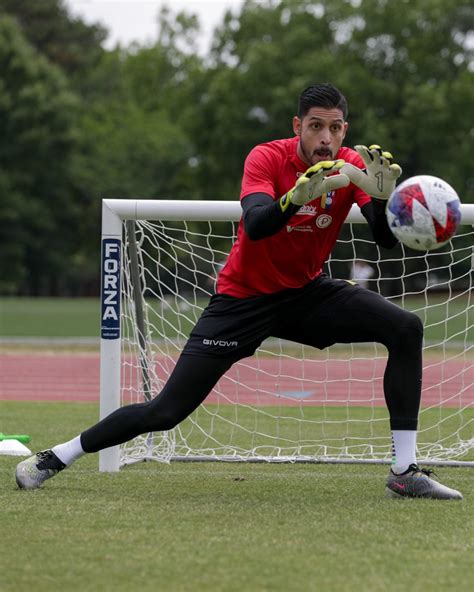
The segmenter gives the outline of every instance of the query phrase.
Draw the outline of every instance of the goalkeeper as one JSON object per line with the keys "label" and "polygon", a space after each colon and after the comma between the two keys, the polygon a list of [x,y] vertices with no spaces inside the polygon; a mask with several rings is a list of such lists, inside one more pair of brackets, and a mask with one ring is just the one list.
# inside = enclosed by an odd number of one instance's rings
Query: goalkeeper
{"label": "goalkeeper", "polygon": [[151,401],[122,407],[71,440],[35,455],[17,465],[16,480],[21,488],[34,489],[85,454],[123,443],[143,433],[173,429],[201,404],[222,375],[237,361],[253,354],[264,339],[271,336],[290,340],[322,349],[336,343],[377,342],[387,347],[388,357],[384,378],[384,395],[390,418],[393,461],[385,485],[390,496],[447,499],[462,499],[462,495],[432,479],[430,471],[420,468],[416,459],[416,439],[421,392],[423,327],[417,316],[389,302],[379,295],[348,281],[330,278],[323,273],[323,266],[336,242],[341,227],[352,205],[357,204],[369,224],[375,243],[384,248],[392,248],[396,243],[385,218],[385,205],[401,173],[400,167],[392,162],[392,155],[377,146],[356,146],[354,150],[342,146],[348,128],[346,99],[332,84],[316,84],[305,89],[299,98],[298,113],[293,119],[293,137],[258,145],[246,156],[241,193],[242,216],[236,241],[218,278],[216,291],[193,330],[169,379],[160,393]]}

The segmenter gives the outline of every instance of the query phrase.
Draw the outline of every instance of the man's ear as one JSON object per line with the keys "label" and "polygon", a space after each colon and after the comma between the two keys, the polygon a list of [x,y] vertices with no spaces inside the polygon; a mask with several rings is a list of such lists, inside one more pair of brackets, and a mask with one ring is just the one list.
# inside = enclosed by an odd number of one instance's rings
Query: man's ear
{"label": "man's ear", "polygon": [[348,122],[344,122],[344,132],[343,139],[344,139],[347,133],[348,128],[349,126]]}
{"label": "man's ear", "polygon": [[298,116],[294,116],[293,119],[293,130],[295,134],[295,135],[300,136],[301,134],[301,130],[302,124],[301,120]]}

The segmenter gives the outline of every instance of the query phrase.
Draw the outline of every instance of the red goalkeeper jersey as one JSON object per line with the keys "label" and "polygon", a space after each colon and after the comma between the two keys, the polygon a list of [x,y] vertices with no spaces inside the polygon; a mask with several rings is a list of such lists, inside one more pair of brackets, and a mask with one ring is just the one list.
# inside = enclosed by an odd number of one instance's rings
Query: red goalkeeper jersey
{"label": "red goalkeeper jersey", "polygon": [[[341,227],[353,203],[357,203],[361,207],[370,201],[370,196],[351,183],[348,187],[342,188],[319,197],[302,206],[280,231],[269,237],[252,242],[245,231],[242,219],[239,224],[237,238],[218,277],[217,293],[241,298],[278,292],[285,289],[301,287],[319,275],[337,239]],[[297,178],[309,168],[297,155],[298,136],[288,139],[278,140],[256,146],[248,155],[245,162],[240,200],[253,193],[265,193],[277,200],[296,184]],[[363,161],[355,151],[342,146],[335,156],[364,169]]]}

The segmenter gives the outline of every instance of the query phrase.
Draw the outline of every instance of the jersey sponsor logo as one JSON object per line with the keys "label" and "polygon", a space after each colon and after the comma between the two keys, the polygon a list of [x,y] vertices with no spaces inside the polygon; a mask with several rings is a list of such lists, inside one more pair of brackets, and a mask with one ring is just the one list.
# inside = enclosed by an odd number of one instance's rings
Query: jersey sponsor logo
{"label": "jersey sponsor logo", "polygon": [[309,225],[301,225],[295,226],[287,225],[286,229],[288,233],[295,232],[313,232],[313,228]]}
{"label": "jersey sponsor logo", "polygon": [[202,342],[205,345],[211,346],[228,347],[234,347],[238,346],[238,342],[236,341],[221,340],[215,339],[203,339]]}
{"label": "jersey sponsor logo", "polygon": [[121,241],[118,239],[104,239],[102,242],[102,272],[101,311],[101,337],[104,339],[118,339],[120,336],[120,269]]}
{"label": "jersey sponsor logo", "polygon": [[318,210],[317,206],[315,206],[308,204],[304,204],[306,205],[301,206],[296,215],[303,215],[316,216],[318,211]]}
{"label": "jersey sponsor logo", "polygon": [[327,214],[321,214],[321,215],[317,217],[315,222],[318,227],[319,228],[323,229],[329,227],[332,222],[332,216],[331,216]]}

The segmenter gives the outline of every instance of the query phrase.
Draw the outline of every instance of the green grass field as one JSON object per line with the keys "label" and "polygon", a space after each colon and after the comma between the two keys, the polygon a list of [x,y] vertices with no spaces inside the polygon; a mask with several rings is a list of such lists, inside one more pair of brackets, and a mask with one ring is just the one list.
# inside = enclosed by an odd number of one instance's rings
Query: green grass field
{"label": "green grass field", "polygon": [[[203,463],[141,464],[128,467],[117,474],[98,473],[96,455],[90,455],[36,491],[18,491],[12,475],[19,458],[0,456],[0,522],[1,526],[0,587],[1,592],[98,590],[111,591],[272,591],[418,591],[434,590],[459,592],[472,590],[473,517],[472,513],[474,473],[467,469],[438,469],[442,480],[466,494],[463,502],[386,499],[383,494],[386,466],[282,465]],[[30,433],[35,451],[70,437],[97,419],[97,405],[66,403],[0,403],[1,416],[6,429]]]}
{"label": "green grass field", "polygon": [[[18,491],[13,475],[19,457],[0,456],[0,592],[110,591],[223,592],[342,592],[471,591],[472,584],[474,472],[467,468],[437,468],[441,481],[464,492],[463,502],[386,499],[383,494],[387,466],[213,463],[139,463],[112,474],[99,473],[97,455],[89,455],[36,491]],[[99,308],[97,299],[0,299],[0,337],[98,337]],[[29,446],[36,451],[70,438],[98,420],[98,405],[82,403],[9,402],[0,400],[0,431],[28,433],[33,438]],[[448,306],[440,296],[429,313],[427,338],[437,339],[463,331],[468,321],[468,299],[454,299]],[[460,428],[460,415],[446,408],[421,413],[421,439],[432,441]],[[352,418],[363,419],[370,413],[378,422],[349,426],[357,437],[387,437],[386,409],[351,409]],[[215,437],[229,436],[229,422],[201,414],[200,425],[212,422]],[[251,415],[245,418],[240,410],[239,422],[256,433],[271,433],[271,429]],[[280,424],[279,437],[295,438],[293,415],[298,407],[285,409],[289,422]],[[187,420],[180,427],[196,446],[208,444]],[[472,410],[463,410],[462,438],[472,437]],[[297,437],[318,438],[322,427],[316,423],[299,433]],[[346,408],[325,409],[326,419],[337,420]],[[423,307],[423,301],[412,299],[406,305],[415,311]],[[232,438],[248,438],[249,431],[232,430]],[[176,310],[167,309],[167,320],[176,321]],[[253,434],[251,445],[267,444]],[[181,319],[183,333],[191,322]],[[337,425],[325,424],[325,435]]]}

